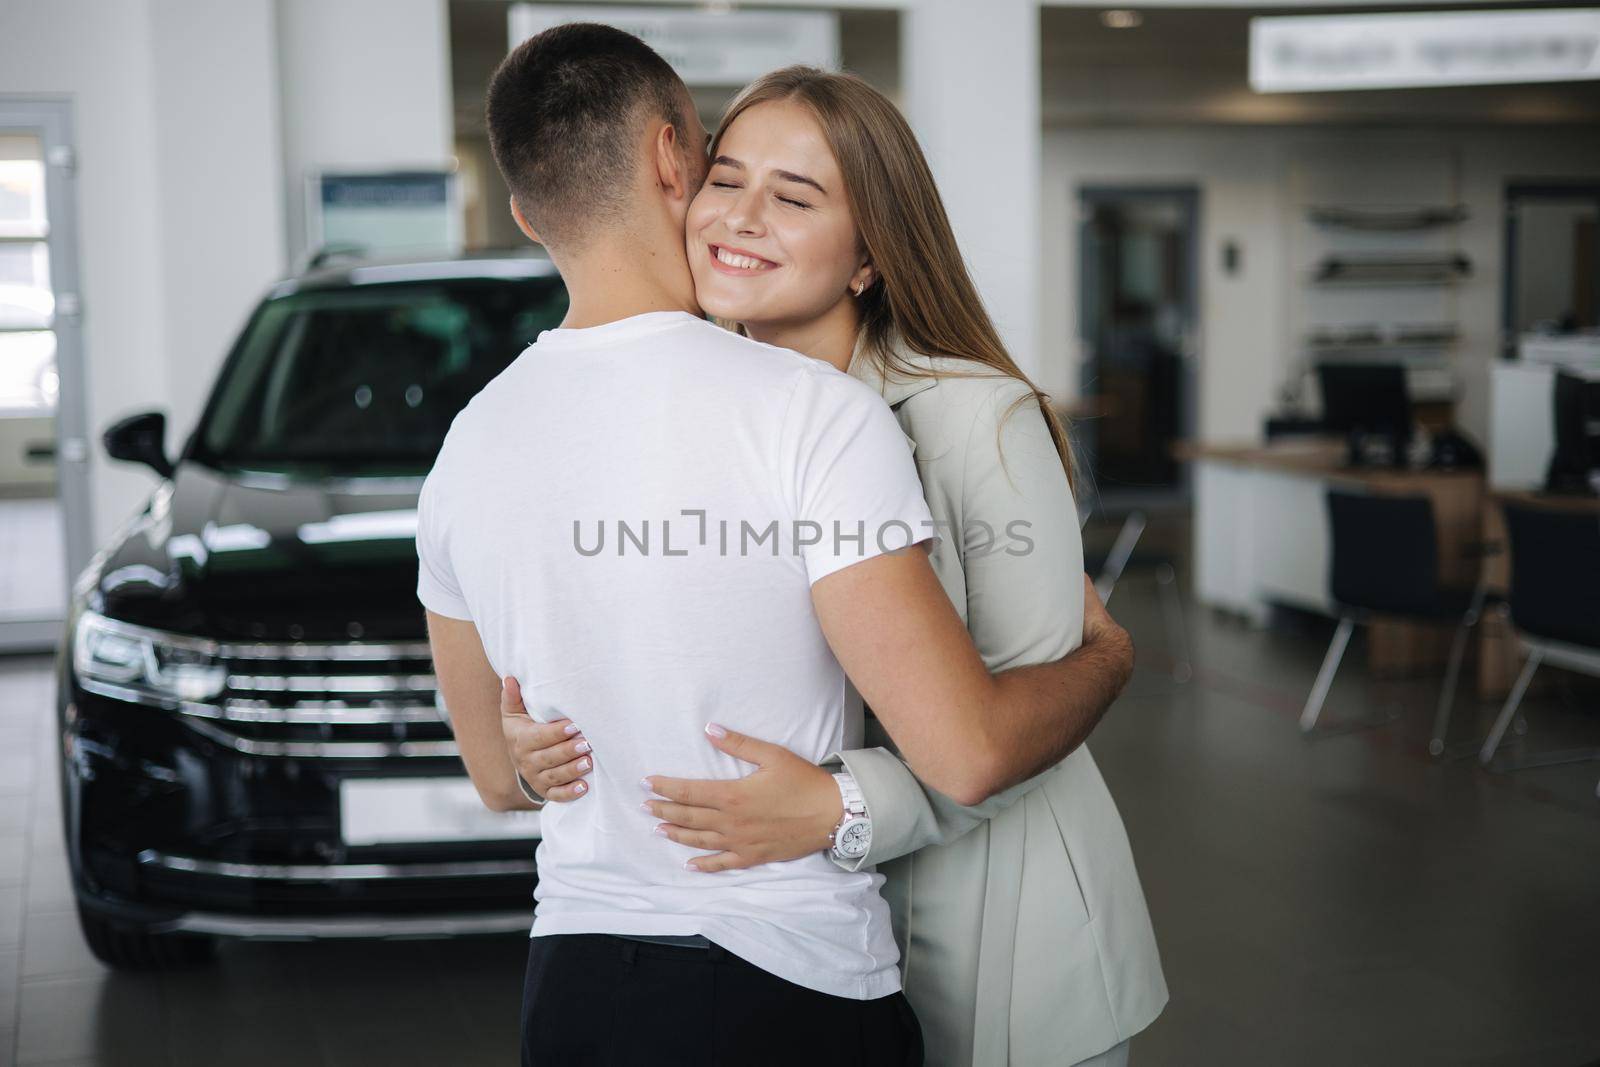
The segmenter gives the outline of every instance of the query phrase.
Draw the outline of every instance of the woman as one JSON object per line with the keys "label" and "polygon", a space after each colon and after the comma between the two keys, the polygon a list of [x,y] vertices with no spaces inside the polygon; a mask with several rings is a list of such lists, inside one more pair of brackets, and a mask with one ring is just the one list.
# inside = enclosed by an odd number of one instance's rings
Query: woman
{"label": "woman", "polygon": [[[966,272],[929,169],[906,122],[889,101],[855,77],[790,67],[762,78],[734,100],[711,146],[709,178],[687,214],[687,251],[701,307],[758,340],[828,361],[879,389],[911,440],[929,506],[946,533],[932,554],[935,569],[991,669],[1056,659],[1082,640],[1083,573],[1067,441],[1060,422],[1004,349]],[[920,785],[903,762],[882,747],[836,756],[860,788],[872,826],[869,851],[840,866],[879,865],[900,946],[906,993],[922,1022],[931,1064],[1126,1063],[1128,1039],[1156,1018],[1167,997],[1150,923],[1121,820],[1088,750],[1080,748],[1056,767],[977,808],[963,808]],[[696,864],[708,872],[808,855],[839,825],[839,794],[829,771],[736,735],[715,744],[761,766],[762,787],[741,794],[731,818],[727,795],[664,778],[651,779],[665,837],[713,853]],[[519,743],[518,769],[551,800],[581,797],[587,745],[561,722],[535,727],[539,752]],[[506,711],[520,711],[516,687],[507,683]]]}

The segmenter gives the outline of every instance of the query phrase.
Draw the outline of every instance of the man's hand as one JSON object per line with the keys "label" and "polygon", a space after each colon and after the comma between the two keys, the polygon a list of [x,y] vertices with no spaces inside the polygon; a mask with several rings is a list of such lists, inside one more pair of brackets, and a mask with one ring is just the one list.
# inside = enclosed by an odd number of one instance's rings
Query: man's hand
{"label": "man's hand", "polygon": [[500,702],[501,721],[505,742],[513,764],[528,786],[547,802],[563,802],[576,800],[587,792],[588,786],[582,779],[592,768],[591,748],[576,724],[564,718],[546,723],[535,721],[528,714],[522,700],[519,685],[515,678],[508,676],[503,679]]}
{"label": "man's hand", "polygon": [[1118,654],[1114,661],[1121,667],[1121,672],[1116,681],[1115,693],[1119,695],[1131,676],[1134,663],[1134,647],[1130,636],[1125,629],[1118,624],[1105,607],[1092,578],[1086,574],[1084,580],[1084,618],[1081,643],[1086,646],[1104,643],[1107,650]]}
{"label": "man's hand", "polygon": [[655,795],[666,799],[650,799],[645,806],[662,821],[656,832],[678,843],[715,853],[688,861],[688,870],[713,872],[801,858],[829,847],[829,837],[843,817],[843,803],[832,774],[785,749],[709,723],[705,730],[712,746],[758,768],[744,778],[729,780],[699,780],[652,776],[644,781]]}

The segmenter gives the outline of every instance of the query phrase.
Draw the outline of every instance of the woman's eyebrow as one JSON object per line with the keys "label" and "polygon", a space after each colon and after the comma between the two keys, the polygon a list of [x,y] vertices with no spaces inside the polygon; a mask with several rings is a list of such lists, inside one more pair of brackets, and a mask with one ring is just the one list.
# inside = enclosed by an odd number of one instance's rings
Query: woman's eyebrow
{"label": "woman's eyebrow", "polygon": [[[826,189],[817,181],[807,176],[787,171],[780,170],[774,172],[775,176],[784,181],[805,185],[814,188],[823,195],[827,195]],[[741,171],[745,169],[742,162],[729,156],[719,155],[713,161],[713,167],[718,165]]]}
{"label": "woman's eyebrow", "polygon": [[785,181],[806,185],[814,188],[825,196],[827,192],[821,184],[810,177],[782,170],[775,172],[777,177]]}

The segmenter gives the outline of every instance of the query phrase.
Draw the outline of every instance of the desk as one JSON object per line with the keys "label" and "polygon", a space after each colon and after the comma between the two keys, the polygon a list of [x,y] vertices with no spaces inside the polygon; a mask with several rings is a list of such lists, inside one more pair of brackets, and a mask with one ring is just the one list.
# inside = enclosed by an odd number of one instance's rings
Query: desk
{"label": "desk", "polygon": [[[1202,603],[1238,612],[1263,625],[1274,602],[1330,615],[1336,614],[1328,592],[1330,549],[1325,497],[1328,487],[1347,483],[1370,491],[1428,495],[1432,501],[1438,530],[1441,582],[1470,586],[1476,581],[1478,561],[1472,549],[1482,536],[1484,480],[1479,471],[1423,471],[1344,468],[1344,440],[1313,438],[1249,447],[1185,446],[1179,454],[1195,466],[1194,568],[1196,596]],[[1371,630],[1369,663],[1376,673],[1395,673],[1443,663],[1451,634],[1443,627],[1379,620]]]}
{"label": "desk", "polygon": [[1490,423],[1488,462],[1491,486],[1497,490],[1521,490],[1542,486],[1555,444],[1553,389],[1558,371],[1600,381],[1600,359],[1573,354],[1567,362],[1557,363],[1533,360],[1512,362],[1496,361],[1491,368]]}

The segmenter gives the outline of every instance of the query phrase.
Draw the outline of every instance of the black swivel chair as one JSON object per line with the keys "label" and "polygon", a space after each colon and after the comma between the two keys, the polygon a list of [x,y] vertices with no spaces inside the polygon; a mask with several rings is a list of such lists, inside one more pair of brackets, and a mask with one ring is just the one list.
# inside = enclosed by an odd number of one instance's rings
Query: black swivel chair
{"label": "black swivel chair", "polygon": [[1528,658],[1479,753],[1481,763],[1489,765],[1537,669],[1543,662],[1600,677],[1600,513],[1531,502],[1508,502],[1503,506],[1511,551],[1510,617]]}
{"label": "black swivel chair", "polygon": [[1443,733],[1448,724],[1468,631],[1482,612],[1484,590],[1443,586],[1439,581],[1436,524],[1429,497],[1366,493],[1351,489],[1329,489],[1326,499],[1331,535],[1330,595],[1339,613],[1339,624],[1299,721],[1304,732],[1313,730],[1356,623],[1368,623],[1373,615],[1396,616],[1442,623],[1458,623],[1437,715],[1431,751],[1443,751]]}

